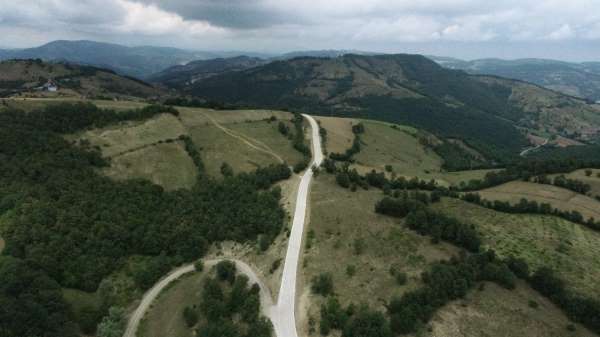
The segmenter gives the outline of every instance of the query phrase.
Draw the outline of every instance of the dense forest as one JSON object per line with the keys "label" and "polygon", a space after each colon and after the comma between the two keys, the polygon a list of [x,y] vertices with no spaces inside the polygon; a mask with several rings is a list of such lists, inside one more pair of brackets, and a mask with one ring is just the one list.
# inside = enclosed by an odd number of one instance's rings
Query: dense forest
{"label": "dense forest", "polygon": [[[57,288],[49,282],[55,282],[61,286],[95,292],[102,279],[122,267],[132,255],[155,256],[159,262],[147,264],[135,279],[141,289],[153,283],[170,266],[200,257],[211,242],[223,240],[248,241],[260,236],[270,241],[282,228],[285,214],[279,203],[281,194],[278,189],[269,190],[271,184],[290,175],[289,169],[283,165],[261,168],[254,173],[233,176],[217,181],[201,176],[191,191],[182,190],[167,192],[158,186],[142,180],[117,182],[98,174],[96,169],[107,164],[98,151],[87,146],[70,143],[63,138],[63,134],[126,120],[143,119],[162,112],[177,113],[174,109],[157,106],[121,113],[99,109],[91,104],[63,104],[28,113],[12,110],[0,111],[0,194],[1,236],[7,241],[3,254],[12,256],[23,268],[33,268],[49,280],[46,285],[31,283],[32,287],[46,286]],[[23,328],[44,332],[41,336],[64,336],[68,333],[59,328],[53,329],[50,320],[37,319],[33,316],[60,314],[63,306],[50,297],[22,297],[13,289],[4,287],[0,295],[0,303],[11,303],[2,321],[32,321],[28,324],[18,324]],[[8,283],[7,273],[1,273],[0,284]],[[28,310],[31,305],[39,306],[40,310]],[[26,331],[15,331],[17,335],[27,335]],[[48,309],[57,304],[59,309]],[[32,288],[23,292],[36,292]]]}

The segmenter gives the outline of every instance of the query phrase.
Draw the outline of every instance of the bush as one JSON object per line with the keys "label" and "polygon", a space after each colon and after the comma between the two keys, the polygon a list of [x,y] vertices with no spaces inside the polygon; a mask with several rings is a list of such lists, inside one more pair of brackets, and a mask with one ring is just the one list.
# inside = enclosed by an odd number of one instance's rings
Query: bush
{"label": "bush", "polygon": [[186,306],[183,311],[183,317],[186,324],[189,328],[190,328],[196,325],[199,319],[197,312],[192,308]]}
{"label": "bush", "polygon": [[202,260],[199,260],[194,263],[194,267],[195,271],[200,272],[202,272],[204,269],[204,264]]}
{"label": "bush", "polygon": [[216,267],[217,277],[222,281],[227,281],[231,284],[233,284],[235,280],[236,276],[236,267],[234,262],[232,261],[226,260],[218,263],[217,263]]}
{"label": "bush", "polygon": [[407,274],[403,272],[396,272],[394,276],[395,279],[397,284],[402,286],[406,284],[408,279]]}
{"label": "bush", "polygon": [[323,296],[327,296],[333,294],[333,279],[331,273],[323,273],[314,277],[312,281],[311,289],[314,294],[318,294]]}

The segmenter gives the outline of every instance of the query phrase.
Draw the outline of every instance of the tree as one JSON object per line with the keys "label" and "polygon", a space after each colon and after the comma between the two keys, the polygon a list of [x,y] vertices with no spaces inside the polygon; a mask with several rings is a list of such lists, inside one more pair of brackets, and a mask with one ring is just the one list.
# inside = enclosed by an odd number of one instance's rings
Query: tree
{"label": "tree", "polygon": [[234,175],[234,172],[232,168],[228,163],[224,162],[223,162],[220,168],[220,170],[221,174],[225,177],[230,177]]}
{"label": "tree", "polygon": [[236,267],[234,262],[227,260],[219,262],[216,266],[216,270],[218,278],[222,281],[227,281],[231,284],[233,284],[236,278]]}
{"label": "tree", "polygon": [[188,327],[192,327],[196,325],[198,321],[198,316],[197,312],[193,308],[186,306],[183,311],[183,317],[185,322]]}
{"label": "tree", "polygon": [[336,175],[336,181],[338,185],[344,188],[348,188],[350,185],[350,179],[347,173],[345,172],[341,172]]}
{"label": "tree", "polygon": [[111,307],[107,316],[105,316],[99,324],[97,328],[97,337],[120,337],[123,335],[126,325],[124,313],[124,309],[117,307]]}

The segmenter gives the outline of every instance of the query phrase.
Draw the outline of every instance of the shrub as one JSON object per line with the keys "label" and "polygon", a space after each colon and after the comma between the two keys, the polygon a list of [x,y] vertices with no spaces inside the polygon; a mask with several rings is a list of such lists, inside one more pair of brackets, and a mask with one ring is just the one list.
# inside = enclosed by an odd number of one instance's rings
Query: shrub
{"label": "shrub", "polygon": [[314,294],[318,294],[324,296],[328,295],[333,294],[333,279],[331,273],[321,273],[321,274],[313,278],[312,282],[311,289]]}
{"label": "shrub", "polygon": [[186,306],[183,311],[183,317],[185,322],[187,326],[191,328],[197,324],[199,318],[197,312],[192,308]]}

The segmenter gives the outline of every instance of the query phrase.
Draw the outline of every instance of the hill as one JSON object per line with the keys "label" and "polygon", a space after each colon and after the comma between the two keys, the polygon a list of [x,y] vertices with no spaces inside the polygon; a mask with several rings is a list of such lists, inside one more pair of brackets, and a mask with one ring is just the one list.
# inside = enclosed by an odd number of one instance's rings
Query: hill
{"label": "hill", "polygon": [[430,58],[443,66],[453,69],[460,69],[475,74],[489,74],[526,81],[567,94],[595,101],[600,101],[600,65],[594,62],[582,63],[574,63],[542,59],[519,59],[515,60],[483,59],[468,61],[450,58],[433,56]]}
{"label": "hill", "polygon": [[[77,97],[81,96],[93,98],[148,98],[161,96],[163,92],[159,89],[147,83],[131,77],[121,76],[110,70],[88,66],[83,66],[64,63],[47,63],[39,60],[11,60],[0,62],[0,96],[12,96],[17,95],[29,97]],[[50,79],[58,90],[50,91],[42,88]]]}
{"label": "hill", "polygon": [[145,46],[137,47],[130,47],[114,44],[91,41],[70,41],[58,40],[38,47],[25,49],[0,51],[0,59],[41,59],[47,61],[66,61],[72,63],[97,66],[110,69],[120,73],[141,78],[163,70],[171,66],[182,64],[195,60],[219,57],[219,53],[192,51],[173,48]]}
{"label": "hill", "polygon": [[244,56],[193,61],[183,65],[178,65],[170,67],[160,72],[149,77],[149,81],[163,84],[170,87],[180,88],[188,84],[193,84],[194,82],[231,71],[238,71],[251,68],[265,64],[267,61],[259,58]]}
{"label": "hill", "polygon": [[[583,101],[521,82],[491,77],[473,76],[461,71],[447,69],[420,55],[346,55],[334,58],[311,58],[307,57],[275,62],[244,71],[223,74],[199,81],[184,89],[187,93],[212,100],[240,105],[285,108],[335,116],[367,118],[411,125],[427,130],[445,138],[459,138],[485,155],[490,162],[501,161],[518,153],[527,143],[524,136],[528,131],[545,132],[576,138],[594,138],[598,132],[596,121],[600,111]],[[566,118],[570,124],[579,124],[568,129]],[[594,120],[582,120],[584,115]],[[579,116],[570,112],[581,111]],[[546,124],[548,119],[554,122],[550,125]]]}

